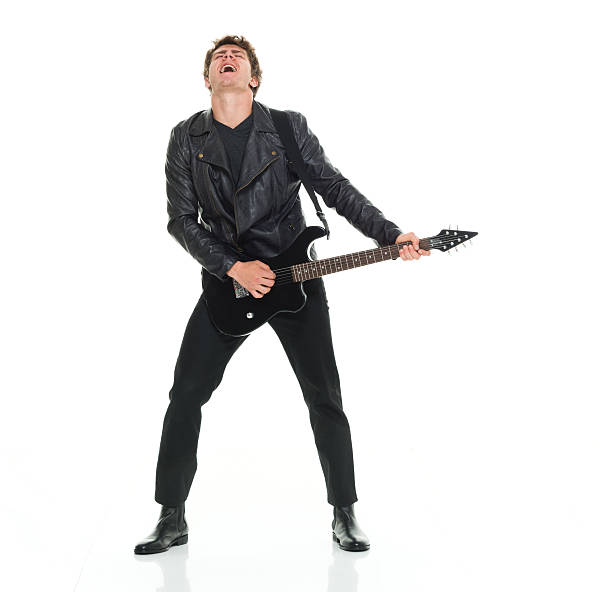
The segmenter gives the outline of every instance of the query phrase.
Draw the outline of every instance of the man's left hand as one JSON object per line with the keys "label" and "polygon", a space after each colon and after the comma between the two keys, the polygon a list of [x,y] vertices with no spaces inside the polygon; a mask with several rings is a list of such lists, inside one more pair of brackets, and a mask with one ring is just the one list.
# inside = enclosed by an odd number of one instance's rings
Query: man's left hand
{"label": "man's left hand", "polygon": [[432,253],[431,252],[423,249],[419,249],[419,238],[412,232],[398,236],[395,242],[396,244],[408,241],[412,241],[412,244],[400,248],[399,253],[402,260],[418,260],[421,255],[428,256]]}

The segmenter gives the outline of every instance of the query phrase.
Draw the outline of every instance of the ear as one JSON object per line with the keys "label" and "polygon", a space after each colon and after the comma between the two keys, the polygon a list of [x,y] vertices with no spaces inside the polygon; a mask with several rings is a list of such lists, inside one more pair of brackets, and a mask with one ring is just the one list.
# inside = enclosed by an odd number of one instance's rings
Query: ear
{"label": "ear", "polygon": [[208,78],[205,77],[204,80],[206,89],[210,89],[211,86]]}
{"label": "ear", "polygon": [[250,84],[250,86],[254,88],[255,87],[258,85],[258,80],[256,78],[252,78]]}

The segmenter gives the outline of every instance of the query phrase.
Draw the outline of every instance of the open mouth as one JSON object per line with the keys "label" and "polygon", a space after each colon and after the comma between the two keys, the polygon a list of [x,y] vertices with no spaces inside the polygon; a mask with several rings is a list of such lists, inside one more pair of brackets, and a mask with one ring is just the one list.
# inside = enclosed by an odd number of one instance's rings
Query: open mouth
{"label": "open mouth", "polygon": [[230,64],[227,64],[223,66],[220,71],[222,73],[231,72],[235,72],[237,71],[236,67]]}

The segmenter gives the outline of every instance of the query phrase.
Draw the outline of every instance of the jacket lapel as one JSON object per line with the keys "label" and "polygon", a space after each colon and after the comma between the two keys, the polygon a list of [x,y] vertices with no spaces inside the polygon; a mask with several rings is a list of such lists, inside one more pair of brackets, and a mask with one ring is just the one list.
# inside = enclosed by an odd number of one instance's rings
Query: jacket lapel
{"label": "jacket lapel", "polygon": [[[237,190],[246,186],[273,161],[278,158],[277,150],[266,140],[266,133],[276,133],[272,120],[263,108],[257,101],[253,101],[252,109],[253,113],[253,124],[246,144],[237,186]],[[212,110],[210,109],[201,112],[194,120],[189,129],[189,134],[194,137],[201,136],[204,138],[197,156],[199,160],[225,169],[231,177],[230,165],[225,148],[213,123]]]}
{"label": "jacket lapel", "polygon": [[197,155],[197,159],[222,168],[226,170],[231,177],[230,165],[225,148],[219,135],[213,124],[212,110],[210,109],[201,112],[191,125],[188,133],[193,137],[202,136],[202,142],[199,149],[200,151]]}
{"label": "jacket lapel", "polygon": [[278,153],[268,141],[266,137],[266,133],[275,133],[276,131],[270,117],[266,113],[258,102],[253,101],[253,124],[246,144],[240,172],[236,189],[239,190],[247,185],[262,171],[273,161],[278,158]]}

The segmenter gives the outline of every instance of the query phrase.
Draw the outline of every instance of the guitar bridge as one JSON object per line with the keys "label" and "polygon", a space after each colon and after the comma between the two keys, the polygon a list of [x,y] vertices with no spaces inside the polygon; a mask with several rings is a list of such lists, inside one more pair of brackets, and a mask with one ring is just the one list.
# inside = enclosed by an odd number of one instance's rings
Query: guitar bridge
{"label": "guitar bridge", "polygon": [[250,295],[250,294],[247,289],[246,289],[239,283],[234,279],[232,278],[235,295],[237,299],[246,297]]}

